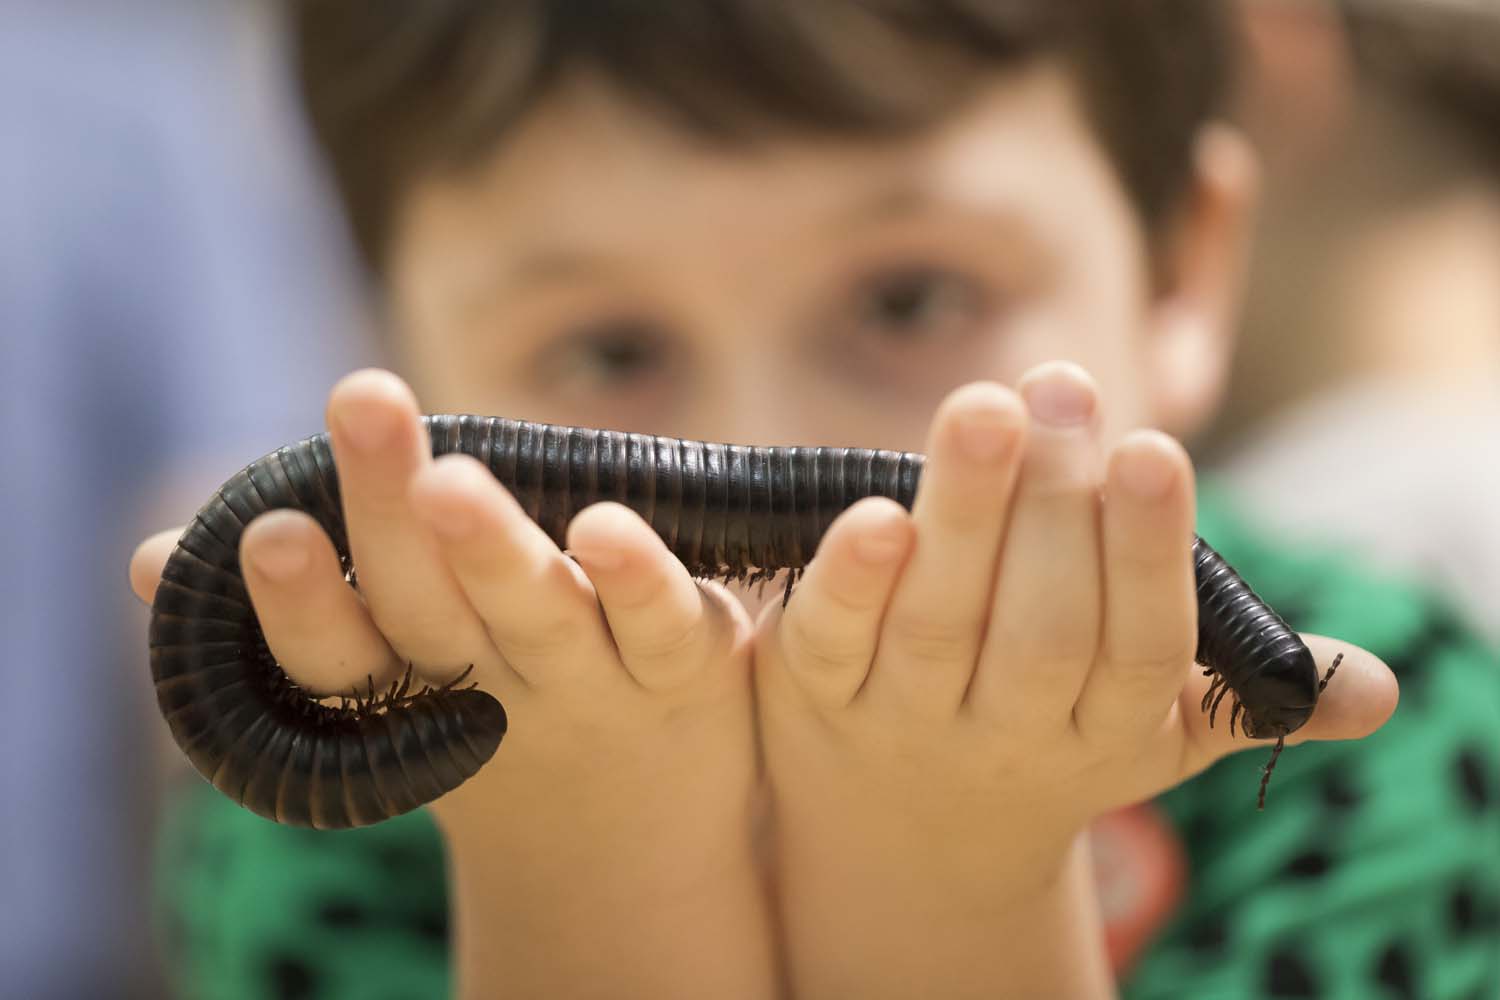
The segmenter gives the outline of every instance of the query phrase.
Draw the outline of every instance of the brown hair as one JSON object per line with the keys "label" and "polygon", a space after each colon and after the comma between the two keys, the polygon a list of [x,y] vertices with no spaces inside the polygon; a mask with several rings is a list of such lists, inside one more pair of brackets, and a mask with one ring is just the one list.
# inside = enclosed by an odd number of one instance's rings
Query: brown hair
{"label": "brown hair", "polygon": [[1342,0],[1341,6],[1350,46],[1362,82],[1374,97],[1387,99],[1395,110],[1421,121],[1427,144],[1441,144],[1454,168],[1477,167],[1493,176],[1500,172],[1500,56],[1500,10],[1491,5],[1464,3],[1419,3],[1390,0]]}
{"label": "brown hair", "polygon": [[1228,16],[1219,0],[294,0],[299,40],[299,71],[307,108],[366,262],[381,272],[392,210],[405,189],[425,172],[464,167],[498,147],[510,129],[570,71],[586,67],[642,105],[709,139],[746,143],[774,134],[814,131],[890,135],[935,123],[954,108],[981,75],[1055,57],[1072,69],[1095,129],[1148,228],[1161,222],[1190,176],[1192,143],[1199,128],[1225,101],[1232,60]]}

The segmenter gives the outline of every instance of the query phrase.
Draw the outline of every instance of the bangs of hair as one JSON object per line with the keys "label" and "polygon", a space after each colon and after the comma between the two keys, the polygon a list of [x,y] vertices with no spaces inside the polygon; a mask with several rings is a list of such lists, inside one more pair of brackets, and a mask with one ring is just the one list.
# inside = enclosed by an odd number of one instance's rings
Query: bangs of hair
{"label": "bangs of hair", "polygon": [[298,6],[300,72],[311,123],[327,155],[366,262],[381,270],[390,213],[402,191],[424,173],[467,167],[495,151],[522,118],[574,73],[591,72],[630,101],[685,131],[711,141],[744,145],[787,133],[895,135],[926,127],[955,111],[983,74],[1020,67],[1040,57],[1063,57],[1075,71],[1093,123],[1145,219],[1154,219],[1188,167],[1187,149],[1197,125],[1222,98],[1227,62],[1223,22],[1211,0],[590,0],[303,0]]}

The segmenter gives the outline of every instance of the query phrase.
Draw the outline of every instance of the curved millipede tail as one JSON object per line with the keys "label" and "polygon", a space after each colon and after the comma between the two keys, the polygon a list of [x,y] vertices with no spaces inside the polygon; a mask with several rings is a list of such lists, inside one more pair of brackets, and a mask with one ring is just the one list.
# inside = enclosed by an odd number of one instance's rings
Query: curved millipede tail
{"label": "curved millipede tail", "polygon": [[[329,535],[354,586],[354,574],[340,500],[339,481],[327,435],[319,434],[266,455],[232,477],[198,512],[167,561],[153,604],[149,642],[157,699],[173,737],[197,770],[233,800],[275,822],[326,829],[364,826],[405,813],[439,797],[476,773],[494,755],[506,732],[507,716],[497,699],[457,679],[440,687],[410,691],[410,675],[384,692],[368,689],[334,707],[297,688],[272,657],[244,585],[238,553],[241,534],[255,516],[286,507],[309,513]],[[835,517],[862,497],[880,495],[912,508],[925,459],[919,454],[847,448],[749,447],[466,415],[423,416],[434,456],[463,452],[484,464],[560,547],[572,516],[593,502],[613,499],[635,509],[694,576],[753,582],[787,571],[785,599]],[[1235,597],[1230,621],[1205,613],[1199,648],[1226,649],[1221,633],[1263,613],[1264,605]],[[1200,609],[1224,611],[1224,603],[1199,580]],[[1216,663],[1231,679],[1253,668]]]}
{"label": "curved millipede tail", "polygon": [[451,684],[414,693],[402,688],[329,707],[294,685],[271,656],[242,579],[238,553],[241,534],[253,518],[271,509],[292,508],[310,513],[330,535],[346,569],[350,564],[334,465],[325,434],[263,457],[230,479],[190,522],[166,565],[154,601],[149,634],[150,660],[158,703],[173,737],[199,772],[230,798],[266,818],[285,824],[333,830],[367,825],[405,813],[444,794],[472,776],[495,753],[507,729],[502,705],[488,693]]}

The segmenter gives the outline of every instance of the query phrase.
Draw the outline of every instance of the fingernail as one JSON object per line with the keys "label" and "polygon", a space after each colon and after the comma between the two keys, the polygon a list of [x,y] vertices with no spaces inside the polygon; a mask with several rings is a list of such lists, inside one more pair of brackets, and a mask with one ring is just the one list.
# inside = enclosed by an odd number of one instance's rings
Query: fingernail
{"label": "fingernail", "polygon": [[377,452],[392,439],[397,423],[389,411],[374,405],[365,405],[357,408],[360,412],[356,415],[345,412],[336,417],[335,421],[343,437],[358,450],[366,452]]}
{"label": "fingernail", "polygon": [[587,548],[570,550],[573,555],[583,564],[585,568],[607,572],[619,569],[624,564],[624,556],[618,549],[599,548],[599,549]]}
{"label": "fingernail", "polygon": [[905,539],[896,532],[888,531],[862,534],[856,538],[854,548],[859,559],[867,564],[878,565],[889,563],[901,553],[905,543]]}
{"label": "fingernail", "polygon": [[309,563],[309,554],[304,546],[294,539],[269,538],[261,541],[251,558],[258,571],[269,579],[282,582],[289,581],[302,573]]}
{"label": "fingernail", "polygon": [[1094,390],[1083,376],[1070,366],[1060,366],[1022,386],[1022,394],[1032,415],[1040,422],[1057,427],[1076,426],[1087,422],[1093,415],[1095,404]]}

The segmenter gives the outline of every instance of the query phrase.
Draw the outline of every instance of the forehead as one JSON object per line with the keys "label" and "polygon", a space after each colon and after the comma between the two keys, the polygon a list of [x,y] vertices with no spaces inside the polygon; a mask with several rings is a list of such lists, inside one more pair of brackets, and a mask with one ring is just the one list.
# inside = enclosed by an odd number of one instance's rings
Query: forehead
{"label": "forehead", "polygon": [[1118,209],[1126,198],[1087,122],[1066,71],[1044,63],[992,78],[946,120],[918,135],[880,140],[805,135],[774,137],[752,148],[713,146],[633,106],[591,79],[576,79],[539,104],[486,161],[464,173],[427,178],[416,185],[398,211],[393,260],[398,277],[408,264],[435,264],[447,293],[459,295],[527,270],[567,267],[569,260],[625,254],[632,258],[701,258],[708,240],[716,257],[778,254],[791,242],[812,239],[909,211],[981,211],[1028,226],[1042,239],[1060,235],[1101,210]]}

